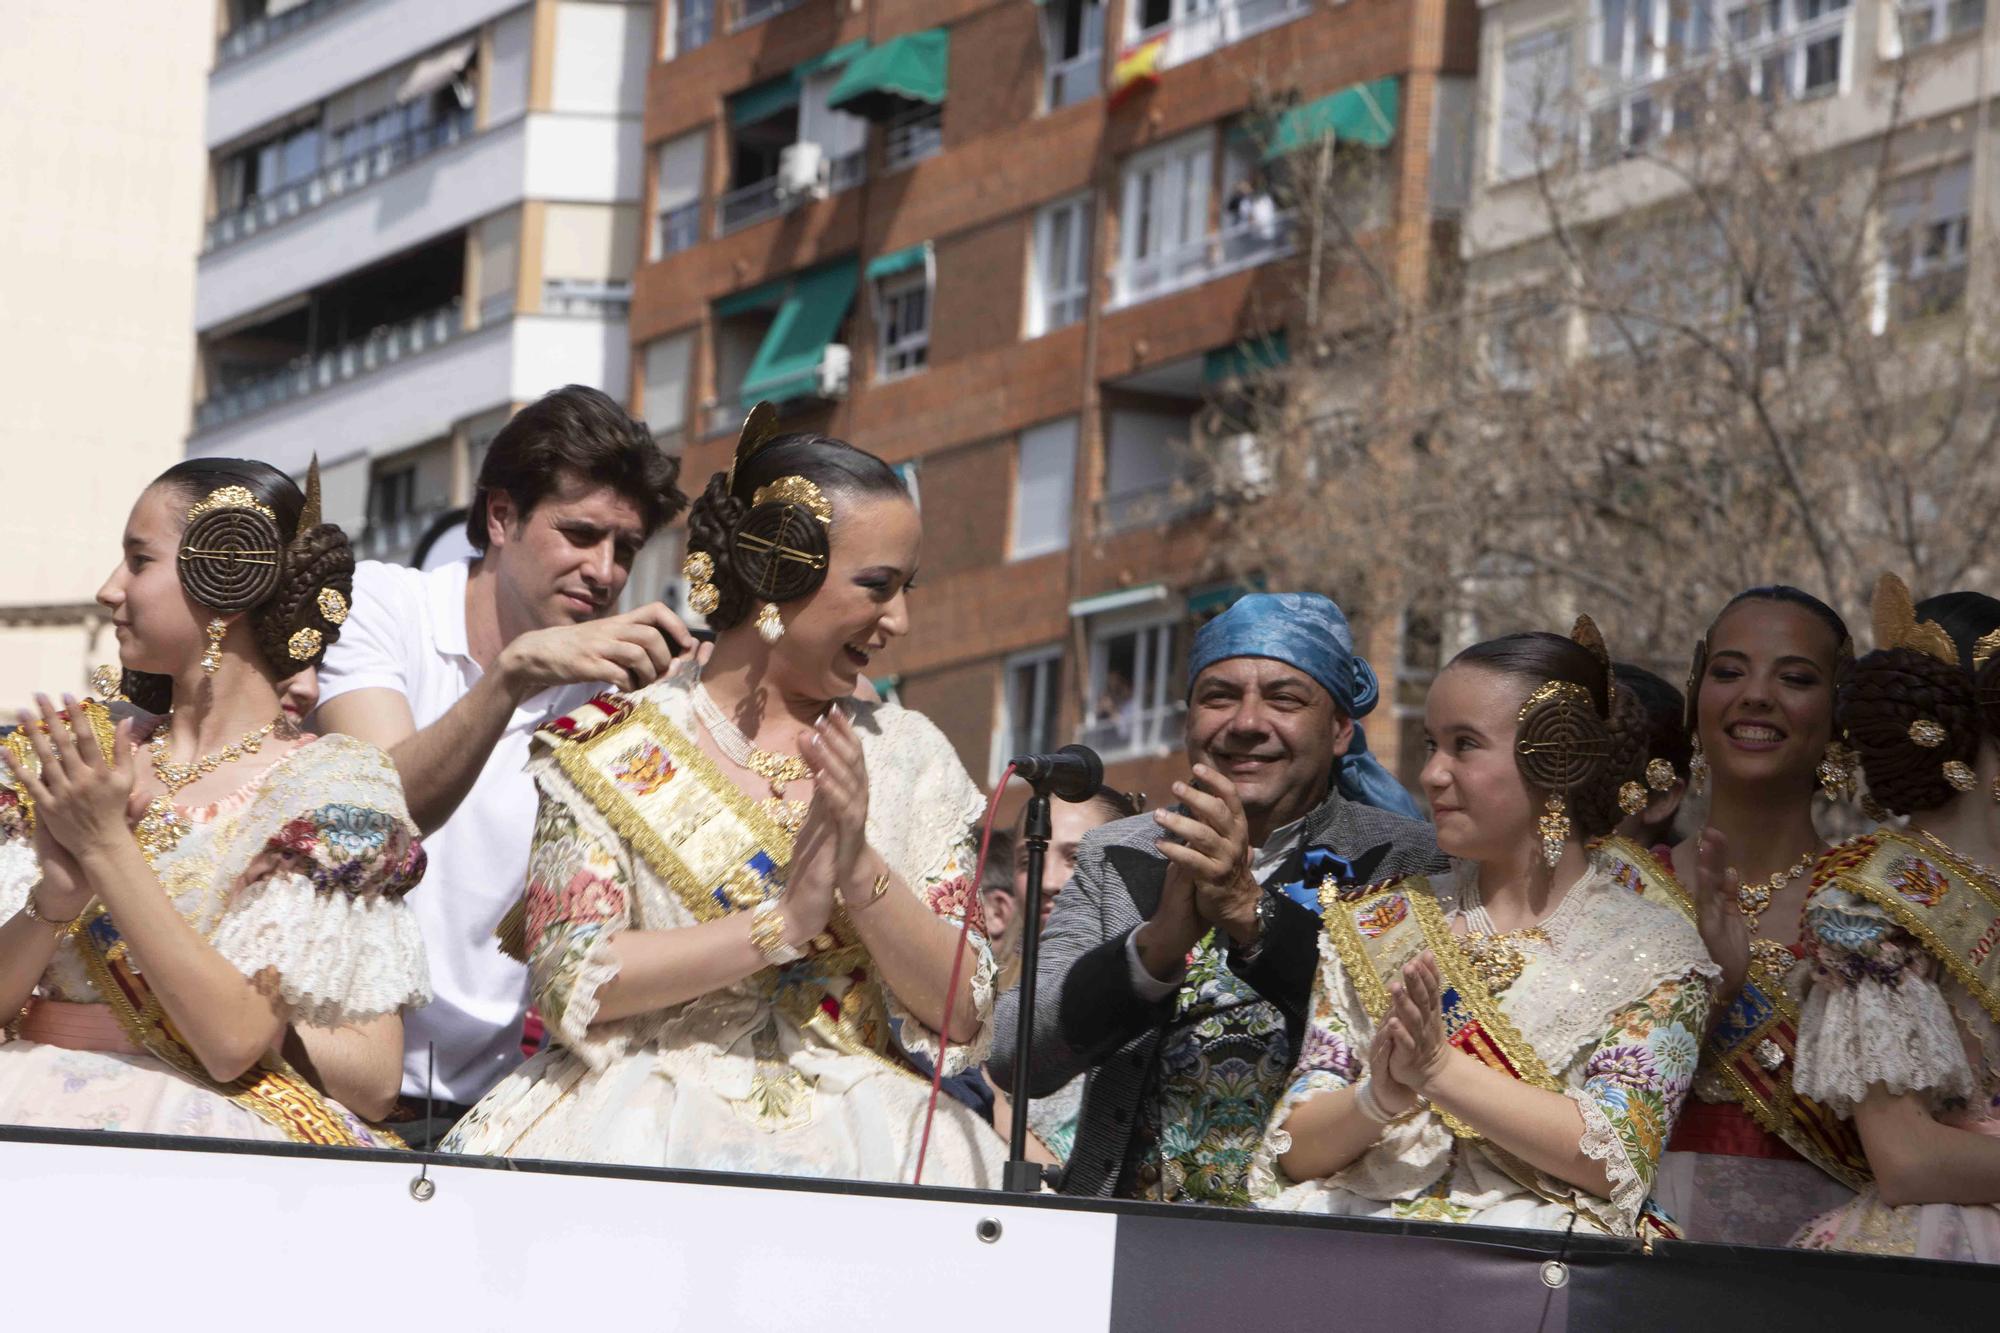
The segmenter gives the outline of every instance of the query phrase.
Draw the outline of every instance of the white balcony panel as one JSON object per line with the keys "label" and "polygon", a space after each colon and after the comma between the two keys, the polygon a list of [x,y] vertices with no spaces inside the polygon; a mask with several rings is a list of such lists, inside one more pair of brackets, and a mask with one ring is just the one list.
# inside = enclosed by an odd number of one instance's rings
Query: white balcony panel
{"label": "white balcony panel", "polygon": [[204,332],[464,226],[523,199],[528,137],[527,121],[517,119],[413,163],[406,169],[203,258],[197,271],[196,329]]}
{"label": "white balcony panel", "polygon": [[640,197],[644,170],[643,125],[639,117],[549,114],[529,117],[526,192],[529,198],[578,202],[635,203]]}
{"label": "white balcony panel", "polygon": [[211,148],[227,144],[271,121],[324,98],[464,34],[499,15],[528,7],[523,0],[365,0],[330,12],[325,18],[254,53],[216,69],[210,76],[206,141]]}
{"label": "white balcony panel", "polygon": [[300,476],[316,451],[324,466],[354,455],[359,448],[378,457],[443,436],[458,421],[505,404],[529,401],[552,388],[575,382],[598,387],[623,401],[629,388],[627,326],[623,320],[522,316],[461,336],[426,352],[194,436],[188,443],[189,456],[255,457]]}

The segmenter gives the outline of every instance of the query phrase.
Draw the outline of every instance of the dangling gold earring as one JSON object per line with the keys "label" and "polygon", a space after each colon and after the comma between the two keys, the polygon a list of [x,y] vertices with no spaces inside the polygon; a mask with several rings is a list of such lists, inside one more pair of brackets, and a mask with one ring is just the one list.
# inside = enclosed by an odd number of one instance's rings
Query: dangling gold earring
{"label": "dangling gold earring", "polygon": [[1689,765],[1689,786],[1697,795],[1706,790],[1710,773],[1709,765],[1698,738],[1694,740]]}
{"label": "dangling gold earring", "polygon": [[200,661],[201,670],[211,676],[218,670],[221,663],[221,647],[228,628],[226,621],[220,617],[215,617],[208,623],[207,630],[208,645]]}
{"label": "dangling gold earring", "polygon": [[1538,823],[1542,846],[1542,858],[1551,869],[1561,861],[1564,845],[1571,834],[1571,822],[1567,814],[1564,797],[1560,794],[1553,794],[1548,797],[1545,805],[1546,813],[1539,818]]}
{"label": "dangling gold earring", "polygon": [[783,636],[786,630],[775,603],[766,603],[756,618],[756,627],[760,636],[766,644],[775,645]]}
{"label": "dangling gold earring", "polygon": [[1826,798],[1831,802],[1839,804],[1852,801],[1855,794],[1855,755],[1846,745],[1836,741],[1829,744],[1817,768],[1817,776]]}

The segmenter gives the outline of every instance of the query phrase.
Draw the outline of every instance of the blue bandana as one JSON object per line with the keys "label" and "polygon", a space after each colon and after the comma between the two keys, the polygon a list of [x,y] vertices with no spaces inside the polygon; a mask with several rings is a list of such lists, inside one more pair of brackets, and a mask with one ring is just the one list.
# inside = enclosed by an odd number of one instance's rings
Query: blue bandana
{"label": "blue bandana", "polygon": [[1348,799],[1413,818],[1423,817],[1414,799],[1369,752],[1360,719],[1373,709],[1380,695],[1377,680],[1367,661],[1355,653],[1349,622],[1335,603],[1322,595],[1298,593],[1247,594],[1197,632],[1188,665],[1189,690],[1202,671],[1222,660],[1252,656],[1279,661],[1300,669],[1325,688],[1339,708],[1356,722],[1350,747],[1340,761],[1336,777],[1340,791]]}

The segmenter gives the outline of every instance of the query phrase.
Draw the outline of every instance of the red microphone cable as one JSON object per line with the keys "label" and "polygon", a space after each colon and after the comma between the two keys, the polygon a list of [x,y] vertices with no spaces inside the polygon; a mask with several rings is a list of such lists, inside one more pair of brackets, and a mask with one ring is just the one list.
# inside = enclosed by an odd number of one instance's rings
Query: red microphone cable
{"label": "red microphone cable", "polygon": [[942,1083],[945,1053],[950,1043],[948,1032],[950,1012],[955,1005],[971,924],[980,911],[978,895],[983,882],[994,824],[1001,797],[1014,774],[1014,766],[1010,763],[994,788],[987,807],[972,886],[973,897],[969,900],[957,943],[945,1001],[945,1012],[938,1031],[939,1043],[931,1081],[931,1087],[913,1183],[921,1185],[922,1173]]}

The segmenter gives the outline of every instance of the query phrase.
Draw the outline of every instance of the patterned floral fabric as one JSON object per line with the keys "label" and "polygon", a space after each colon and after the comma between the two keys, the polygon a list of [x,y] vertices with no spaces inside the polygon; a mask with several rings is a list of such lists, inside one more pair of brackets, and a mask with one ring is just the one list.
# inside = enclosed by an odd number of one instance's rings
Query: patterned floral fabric
{"label": "patterned floral fabric", "polygon": [[[785,891],[781,849],[760,840],[740,813],[749,801],[699,748],[687,682],[675,680],[648,687],[617,707],[581,710],[530,766],[543,796],[530,863],[525,925],[534,998],[555,1043],[497,1086],[446,1138],[445,1151],[842,1178],[909,1181],[930,1093],[899,1051],[938,1061],[940,1040],[877,976],[864,950],[844,944],[650,1013],[598,1022],[599,997],[618,972],[614,940],[624,931],[673,932],[742,912]],[[985,803],[944,738],[928,721],[893,704],[857,710],[870,787],[867,839],[915,898],[954,926],[974,914],[965,967],[982,1025],[978,1039],[942,1053],[946,1077],[979,1065],[988,1039],[995,969],[977,918],[972,828]],[[925,1183],[997,1186],[1006,1146],[992,1128],[959,1102],[939,1102],[925,1167]]]}
{"label": "patterned floral fabric", "polygon": [[[1483,1141],[1456,1138],[1433,1112],[1416,1113],[1389,1125],[1377,1143],[1347,1168],[1321,1181],[1291,1182],[1276,1165],[1293,1144],[1284,1119],[1304,1100],[1361,1081],[1374,1028],[1330,940],[1325,940],[1300,1059],[1251,1170],[1250,1188],[1262,1207],[1349,1215],[1563,1228],[1575,1214],[1585,1226],[1615,1234],[1632,1235],[1672,1126],[1692,1083],[1716,973],[1692,927],[1671,908],[1635,897],[1606,871],[1593,871],[1577,883],[1536,935],[1517,937],[1525,961],[1522,973],[1494,998],[1579,1111],[1582,1152],[1605,1166],[1612,1197],[1598,1198],[1546,1175],[1531,1192],[1498,1164]],[[1436,890],[1448,921],[1478,902],[1471,875],[1463,868],[1456,884]]]}
{"label": "patterned floral fabric", "polygon": [[[268,983],[295,1021],[323,1026],[359,1023],[421,1004],[430,996],[421,938],[403,897],[421,878],[424,856],[393,766],[382,751],[347,736],[328,736],[298,745],[234,796],[207,807],[181,809],[191,831],[154,862],[163,886],[183,914],[237,970]],[[153,1056],[110,1050],[80,1050],[16,1039],[0,1045],[0,1123],[281,1141],[285,1133],[244,1108],[189,1081]],[[11,792],[0,791],[0,921],[16,914],[39,875],[25,822]],[[70,940],[63,941],[36,988],[36,996],[110,1014]],[[90,1024],[116,1037],[115,1020]],[[373,1141],[364,1127],[351,1123],[360,1140]]]}
{"label": "patterned floral fabric", "polygon": [[1158,1096],[1145,1101],[1119,1193],[1124,1197],[1240,1206],[1249,1204],[1247,1174],[1291,1067],[1290,1046],[1282,1013],[1232,972],[1212,933],[1190,955],[1186,977],[1176,997],[1176,1012],[1158,1050]]}

